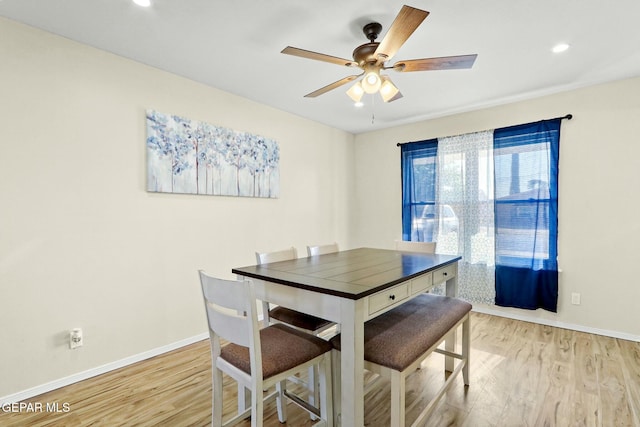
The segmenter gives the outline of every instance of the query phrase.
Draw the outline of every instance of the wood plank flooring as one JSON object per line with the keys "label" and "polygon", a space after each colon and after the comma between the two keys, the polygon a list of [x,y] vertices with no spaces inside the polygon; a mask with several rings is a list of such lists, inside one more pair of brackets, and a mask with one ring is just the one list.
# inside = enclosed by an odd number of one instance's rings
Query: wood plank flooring
{"label": "wood plank flooring", "polygon": [[[640,427],[640,343],[627,341],[476,313],[472,314],[471,384],[466,390],[459,376],[426,425],[475,427],[490,426],[623,426]],[[0,410],[0,426],[204,426],[210,424],[211,396],[210,354],[208,340],[36,397],[24,403],[43,404],[42,412],[7,413]],[[414,419],[428,399],[433,396],[445,379],[442,356],[434,354],[408,380],[406,402],[409,422]],[[381,382],[381,386],[365,396],[365,422],[367,426],[382,427],[389,425],[389,386]],[[312,426],[306,413],[290,403],[288,426]],[[225,411],[231,411],[235,404],[235,383],[225,377]],[[265,411],[265,426],[279,426],[274,404],[269,404]],[[46,412],[46,403],[57,404],[60,412]],[[250,426],[249,422],[242,422],[240,426]]]}

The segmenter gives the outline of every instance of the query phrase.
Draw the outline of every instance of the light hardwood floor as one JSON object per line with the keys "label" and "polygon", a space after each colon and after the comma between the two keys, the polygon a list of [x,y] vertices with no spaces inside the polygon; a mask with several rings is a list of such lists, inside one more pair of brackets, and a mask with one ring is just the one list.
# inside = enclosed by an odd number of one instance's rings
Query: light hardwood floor
{"label": "light hardwood floor", "polygon": [[[640,343],[627,341],[476,313],[472,313],[471,384],[466,390],[459,376],[429,421],[428,426],[640,426]],[[59,403],[60,411],[64,410],[63,404],[68,404],[68,412],[0,413],[0,426],[204,426],[210,424],[211,392],[209,341],[202,342],[30,399],[33,404]],[[435,393],[444,380],[442,356],[433,354],[407,382],[407,404],[409,421],[419,412],[421,404]],[[365,421],[368,426],[387,426],[389,418],[389,387],[383,384],[365,396]],[[293,405],[289,405],[289,426],[308,426],[312,424],[305,413]],[[235,385],[225,377],[225,407],[231,409],[235,404]],[[282,426],[277,420],[273,403],[265,409],[265,426]]]}

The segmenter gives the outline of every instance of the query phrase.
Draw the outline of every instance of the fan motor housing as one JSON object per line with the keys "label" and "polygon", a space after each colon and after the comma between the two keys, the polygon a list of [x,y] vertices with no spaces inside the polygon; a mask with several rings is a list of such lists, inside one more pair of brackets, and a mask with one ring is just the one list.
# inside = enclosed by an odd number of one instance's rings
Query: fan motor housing
{"label": "fan motor housing", "polygon": [[359,46],[354,50],[352,55],[355,61],[363,68],[366,64],[374,64],[379,60],[374,55],[379,43],[375,42],[382,30],[382,25],[376,22],[372,22],[365,25],[362,31],[366,37],[370,42]]}
{"label": "fan motor housing", "polygon": [[353,52],[353,58],[355,62],[362,66],[368,63],[373,63],[377,62],[377,58],[374,55],[377,48],[379,44],[378,42],[371,42],[358,46]]}

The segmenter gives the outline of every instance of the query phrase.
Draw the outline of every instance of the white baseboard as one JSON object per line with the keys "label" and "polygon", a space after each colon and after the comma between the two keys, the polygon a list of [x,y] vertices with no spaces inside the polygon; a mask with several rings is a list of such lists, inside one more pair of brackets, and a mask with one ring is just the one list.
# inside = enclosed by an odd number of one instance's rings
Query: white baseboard
{"label": "white baseboard", "polygon": [[[38,386],[0,398],[0,406],[9,403],[18,402],[80,381],[118,369],[168,352],[209,338],[208,332],[135,355],[72,375]],[[605,330],[540,318],[492,309],[488,306],[476,306],[471,311],[492,315],[572,330],[600,335],[632,341],[640,342],[640,336],[616,331]]]}
{"label": "white baseboard", "polygon": [[185,339],[113,362],[75,374],[44,384],[16,393],[2,397],[0,397],[0,406],[9,403],[18,402],[86,379],[112,371],[177,349],[209,338],[209,333],[203,333],[196,336]]}
{"label": "white baseboard", "polygon": [[636,342],[640,342],[640,336],[617,331],[607,330],[589,327],[581,325],[567,323],[553,320],[540,318],[524,314],[520,314],[494,309],[489,306],[483,306],[474,305],[472,311],[502,317],[550,326],[582,332],[622,339]]}

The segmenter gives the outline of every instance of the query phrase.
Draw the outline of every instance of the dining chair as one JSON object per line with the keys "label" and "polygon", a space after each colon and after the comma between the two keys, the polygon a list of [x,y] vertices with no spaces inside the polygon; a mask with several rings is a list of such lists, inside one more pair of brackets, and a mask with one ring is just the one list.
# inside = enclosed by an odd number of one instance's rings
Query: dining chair
{"label": "dining chair", "polygon": [[[395,240],[395,247],[397,251],[413,252],[431,254],[435,254],[436,248],[436,242],[427,242],[413,241]],[[436,284],[435,286],[426,291],[427,292],[441,295],[445,294],[441,285],[442,284]]]}
{"label": "dining chair", "polygon": [[[274,321],[287,324],[311,333],[317,335],[333,325],[330,321],[323,319],[284,307],[280,306],[271,307],[267,301],[263,301],[263,308],[264,322],[266,327]],[[275,262],[297,259],[297,251],[295,247],[290,248],[273,252],[256,252],[256,260],[258,265]]]}
{"label": "dining chair", "polygon": [[278,262],[282,261],[291,260],[298,258],[297,251],[295,247],[290,247],[290,248],[282,250],[270,252],[256,252],[256,260],[259,265],[274,262]]}
{"label": "dining chair", "polygon": [[[317,336],[334,325],[334,323],[324,319],[281,306],[271,306],[268,301],[263,301],[263,317],[264,325],[267,326],[273,323],[283,323],[309,333],[313,335]],[[271,252],[256,252],[256,260],[258,265],[275,262],[297,259],[297,251],[294,246],[288,249]],[[313,405],[317,402],[320,394],[319,385],[317,379],[317,367],[311,366],[308,371],[308,380],[304,381],[298,377],[290,377],[291,381],[301,384],[307,388],[309,392],[309,403]]]}
{"label": "dining chair", "polygon": [[[470,324],[470,316],[471,304],[455,298],[428,294],[423,294],[385,313],[366,322],[364,326],[364,349],[365,369],[391,382],[391,427],[405,427],[405,382],[408,375],[418,369],[423,361],[434,351],[459,360],[460,361],[439,390],[417,417],[412,426],[423,425],[460,372],[461,372],[465,386],[469,386]],[[340,335],[336,335],[330,341],[334,348],[332,365],[333,373],[335,412],[340,414],[340,369],[339,352],[341,347]],[[449,352],[438,347],[446,337],[462,325],[463,332],[461,353]],[[367,384],[365,394],[372,388],[371,384]]]}
{"label": "dining chair", "polygon": [[411,241],[395,240],[395,248],[400,251],[415,252],[434,254],[436,250],[436,242],[423,242]]}
{"label": "dining chair", "polygon": [[307,253],[309,257],[314,256],[332,253],[338,252],[339,248],[338,244],[334,242],[335,243],[322,245],[312,246],[307,246]]}
{"label": "dining chair", "polygon": [[[334,242],[334,243],[330,244],[311,246],[307,246],[307,251],[308,257],[316,256],[333,253],[339,252],[339,247],[338,243]],[[339,332],[339,325],[335,325],[336,327],[336,333]],[[333,323],[328,326],[334,325]]]}
{"label": "dining chair", "polygon": [[[278,417],[281,423],[286,422],[286,407],[287,399],[320,418],[319,425],[333,426],[331,360],[331,346],[327,341],[283,324],[276,324],[260,330],[258,323],[255,294],[252,282],[217,279],[199,270],[209,329],[212,359],[212,425],[216,427],[230,426],[251,415],[251,427],[263,427],[264,401],[276,398]],[[313,406],[286,390],[286,378],[304,370],[317,365],[319,373],[320,403]],[[237,414],[223,423],[223,372],[233,378],[240,386],[251,391],[251,404],[249,408],[238,407]],[[263,391],[275,386],[277,391],[263,398]],[[220,340],[229,341],[225,346]]]}

